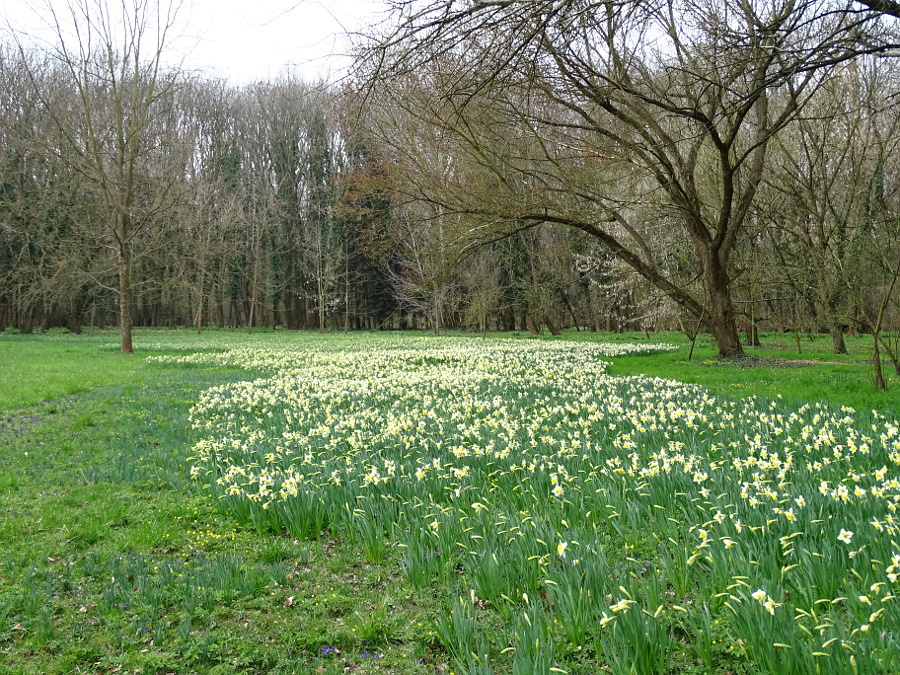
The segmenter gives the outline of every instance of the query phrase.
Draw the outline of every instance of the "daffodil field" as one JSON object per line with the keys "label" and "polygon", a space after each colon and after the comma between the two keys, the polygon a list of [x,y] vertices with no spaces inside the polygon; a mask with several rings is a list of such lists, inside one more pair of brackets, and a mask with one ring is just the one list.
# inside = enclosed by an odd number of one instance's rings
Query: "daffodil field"
{"label": "daffodil field", "polygon": [[393,560],[413,588],[450,587],[457,598],[434,629],[459,672],[528,674],[558,672],[668,673],[673,650],[688,651],[696,672],[719,672],[724,658],[752,673],[900,673],[900,515],[900,424],[894,418],[813,404],[797,408],[764,399],[730,400],[714,397],[701,387],[653,378],[608,376],[604,358],[648,346],[536,341],[366,336],[311,337],[282,348],[244,347],[183,357],[157,357],[161,361],[244,367],[267,376],[208,389],[190,412],[198,436],[191,474],[241,521],[263,529],[286,530],[297,539],[329,536],[358,543],[372,564]]}

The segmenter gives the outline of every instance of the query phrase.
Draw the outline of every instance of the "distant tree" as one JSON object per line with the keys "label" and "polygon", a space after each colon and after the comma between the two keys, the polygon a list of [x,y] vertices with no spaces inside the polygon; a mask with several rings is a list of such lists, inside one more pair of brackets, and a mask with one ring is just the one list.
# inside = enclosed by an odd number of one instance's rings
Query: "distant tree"
{"label": "distant tree", "polygon": [[465,292],[463,300],[464,308],[464,320],[468,325],[477,327],[484,337],[490,326],[492,319],[498,316],[502,299],[503,289],[500,282],[500,269],[497,263],[495,251],[485,248],[476,252],[466,263],[466,270],[462,277],[462,286]]}
{"label": "distant tree", "polygon": [[350,329],[351,316],[356,324],[373,323],[377,326],[384,325],[397,311],[397,301],[391,281],[396,263],[394,256],[398,243],[399,229],[395,226],[393,196],[394,186],[384,159],[372,142],[359,128],[354,117],[344,106],[338,108],[339,132],[342,139],[342,155],[335,193],[334,218],[342,227],[345,247],[343,284],[344,288],[345,330]]}
{"label": "distant tree", "polygon": [[846,353],[843,335],[846,326],[853,326],[867,311],[866,293],[881,277],[873,274],[872,249],[881,249],[876,257],[880,260],[885,247],[877,235],[885,222],[895,217],[898,194],[896,183],[887,178],[892,160],[900,147],[897,111],[891,100],[897,82],[890,60],[860,60],[829,77],[805,109],[803,117],[777,140],[760,215],[767,228],[759,244],[770,249],[771,278],[782,277],[793,292],[814,312],[813,321],[831,333],[835,353]]}

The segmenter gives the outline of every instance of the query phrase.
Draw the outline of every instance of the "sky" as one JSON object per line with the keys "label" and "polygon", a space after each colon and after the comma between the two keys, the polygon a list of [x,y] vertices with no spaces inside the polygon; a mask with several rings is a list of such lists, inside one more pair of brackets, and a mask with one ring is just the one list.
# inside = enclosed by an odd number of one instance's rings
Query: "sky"
{"label": "sky", "polygon": [[[169,58],[176,62],[182,58],[185,69],[202,71],[212,76],[225,78],[237,85],[274,78],[286,68],[308,80],[337,80],[350,64],[351,39],[347,36],[383,19],[386,6],[384,0],[185,0],[178,14],[176,29],[177,38],[169,43]],[[67,5],[65,0],[1,0],[0,17],[16,30],[31,35],[40,35],[48,13],[46,7],[48,1],[60,12]]]}

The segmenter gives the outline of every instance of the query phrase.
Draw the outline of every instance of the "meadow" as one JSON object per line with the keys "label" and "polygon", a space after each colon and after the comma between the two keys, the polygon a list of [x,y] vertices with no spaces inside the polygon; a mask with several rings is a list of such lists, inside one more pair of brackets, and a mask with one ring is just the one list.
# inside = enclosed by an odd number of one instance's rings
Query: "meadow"
{"label": "meadow", "polygon": [[850,341],[851,355],[837,359],[812,339],[800,356],[772,335],[753,368],[710,359],[709,346],[701,343],[691,363],[681,336],[568,334],[565,339],[486,339],[395,334],[326,335],[169,332],[140,333],[133,358],[115,353],[115,336],[1,336],[4,382],[29,382],[28,387],[3,386],[2,456],[9,469],[0,479],[0,672],[569,673],[894,673],[900,668],[898,504],[900,500],[900,433],[894,393],[872,392],[864,342]]}

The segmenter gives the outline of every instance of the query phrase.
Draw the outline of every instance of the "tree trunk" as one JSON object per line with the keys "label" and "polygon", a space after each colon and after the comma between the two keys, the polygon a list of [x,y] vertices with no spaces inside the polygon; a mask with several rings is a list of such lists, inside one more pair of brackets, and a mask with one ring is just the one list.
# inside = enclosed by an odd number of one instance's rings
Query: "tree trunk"
{"label": "tree trunk", "polygon": [[744,351],[740,340],[734,308],[731,300],[728,275],[721,265],[716,262],[708,260],[704,270],[704,274],[709,300],[709,313],[705,320],[716,343],[719,357],[744,356]]}
{"label": "tree trunk", "polygon": [[876,390],[881,391],[887,390],[887,385],[884,378],[879,347],[879,338],[878,331],[873,331],[873,362],[875,371],[874,378],[874,382]]}
{"label": "tree trunk", "polygon": [[344,332],[348,333],[350,329],[350,257],[345,244],[345,296],[344,300],[345,304],[344,325]]}
{"label": "tree trunk", "polygon": [[831,327],[830,332],[833,344],[833,350],[835,354],[847,354],[847,350],[844,338],[843,332],[840,326],[835,325]]}
{"label": "tree trunk", "polygon": [[206,256],[209,243],[208,238],[204,242],[200,254],[200,258],[198,266],[199,276],[197,294],[197,305],[194,320],[196,331],[199,336],[202,332],[202,326],[205,294],[206,290],[205,286],[206,274]]}
{"label": "tree trunk", "polygon": [[746,341],[747,346],[756,347],[761,346],[759,341],[758,330],[756,324],[752,322],[748,323],[745,332],[746,338],[745,343]]}
{"label": "tree trunk", "polygon": [[255,313],[257,301],[256,299],[259,271],[258,254],[254,260],[253,272],[250,292],[248,318],[247,324],[248,330],[248,334],[252,334],[255,320]]}
{"label": "tree trunk", "polygon": [[132,328],[132,299],[131,276],[131,253],[126,242],[121,244],[117,259],[117,268],[119,279],[119,305],[121,344],[121,353],[133,353]]}
{"label": "tree trunk", "polygon": [[[883,391],[887,389],[887,385],[883,375],[879,345],[881,332],[883,326],[885,314],[895,287],[900,279],[900,260],[898,260],[896,266],[892,271],[891,276],[891,282],[883,296],[880,305],[877,317],[872,328],[875,372],[875,386],[877,390]],[[886,268],[890,270],[890,267],[885,259],[884,263]]]}
{"label": "tree trunk", "polygon": [[879,341],[887,354],[897,374],[900,375],[900,356],[895,348],[892,348],[889,342],[885,340],[883,336],[879,334]]}
{"label": "tree trunk", "polygon": [[555,323],[549,316],[545,316],[544,321],[548,328],[552,336],[557,336],[561,335],[561,331]]}

